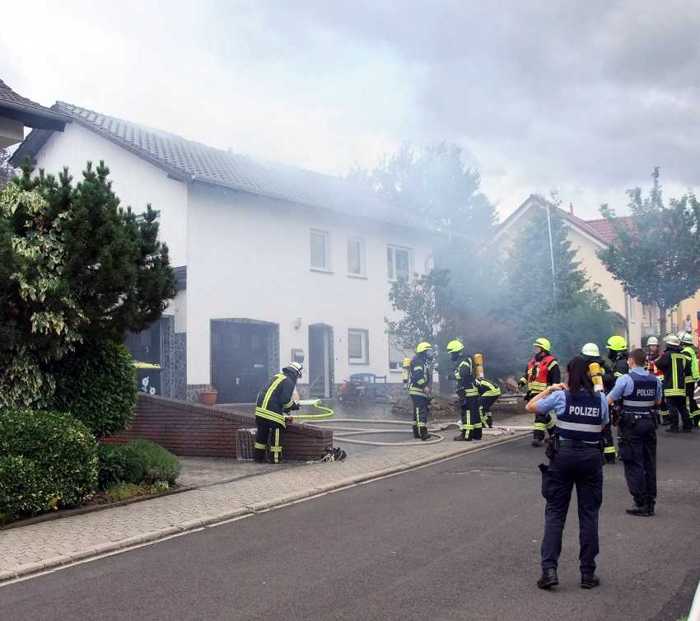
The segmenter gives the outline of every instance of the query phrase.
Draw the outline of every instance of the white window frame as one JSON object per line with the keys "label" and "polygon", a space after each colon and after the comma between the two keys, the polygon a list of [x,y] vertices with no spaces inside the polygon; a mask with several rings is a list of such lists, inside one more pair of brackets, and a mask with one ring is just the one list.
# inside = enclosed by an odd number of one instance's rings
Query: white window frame
{"label": "white window frame", "polygon": [[[331,258],[330,245],[331,241],[330,236],[330,232],[326,230],[312,228],[310,230],[309,241],[310,245],[309,248],[310,253],[309,257],[310,261],[310,269],[314,271],[330,273],[332,271],[331,264]],[[324,266],[313,265],[313,261],[312,242],[314,235],[321,236],[324,238]]]}
{"label": "white window frame", "polygon": [[408,270],[407,279],[410,279],[413,272],[414,259],[413,258],[413,250],[410,248],[390,244],[387,247],[387,271],[388,279],[392,282],[398,280],[396,273],[396,255],[397,251],[406,252],[408,257]]}
{"label": "white window frame", "polygon": [[[348,329],[348,361],[349,365],[369,365],[369,331],[364,329],[352,329]],[[351,337],[359,335],[361,339],[362,356],[358,358],[357,357],[353,358],[350,354],[350,347]]]}
{"label": "white window frame", "polygon": [[[366,247],[364,238],[355,236],[348,239],[347,273],[349,277],[360,278],[366,278],[367,274]],[[353,244],[358,244],[359,249],[360,272],[355,272],[351,271],[351,249]]]}
{"label": "white window frame", "polygon": [[[413,353],[410,349],[405,349],[396,344],[395,338],[388,334],[388,357],[389,371],[392,373],[401,373],[403,369],[402,365],[403,359],[407,357],[411,358]],[[393,360],[392,357],[392,350],[395,350],[401,359]]]}

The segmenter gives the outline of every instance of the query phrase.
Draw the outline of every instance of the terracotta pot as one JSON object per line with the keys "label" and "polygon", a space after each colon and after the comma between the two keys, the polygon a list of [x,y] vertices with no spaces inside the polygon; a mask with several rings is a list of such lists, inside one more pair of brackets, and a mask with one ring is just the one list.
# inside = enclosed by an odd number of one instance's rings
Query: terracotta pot
{"label": "terracotta pot", "polygon": [[208,406],[212,406],[216,404],[218,393],[216,390],[207,390],[203,391],[200,391],[198,395],[199,401],[203,404]]}

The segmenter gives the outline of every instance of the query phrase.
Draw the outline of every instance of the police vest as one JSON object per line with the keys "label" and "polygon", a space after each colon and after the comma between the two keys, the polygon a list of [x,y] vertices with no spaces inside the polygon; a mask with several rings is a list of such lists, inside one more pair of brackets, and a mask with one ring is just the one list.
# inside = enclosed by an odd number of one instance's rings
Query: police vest
{"label": "police vest", "polygon": [[623,397],[622,404],[623,410],[623,414],[633,414],[645,416],[652,416],[653,410],[656,405],[658,382],[654,376],[641,376],[638,374],[630,373],[629,375],[635,384],[631,394]]}
{"label": "police vest", "polygon": [[692,346],[687,346],[681,351],[686,357],[689,362],[685,379],[685,384],[694,384],[700,377],[700,370],[697,353],[695,351]]}
{"label": "police vest", "polygon": [[575,395],[566,390],[566,402],[563,414],[557,414],[556,427],[558,435],[562,438],[595,443],[601,441],[603,425],[601,397],[598,393],[591,394],[584,390]]}
{"label": "police vest", "polygon": [[686,356],[678,351],[666,351],[669,358],[669,368],[664,375],[664,396],[668,397],[685,396],[685,374]]}
{"label": "police vest", "polygon": [[535,356],[528,361],[527,374],[527,389],[529,393],[538,394],[546,389],[548,385],[548,375],[549,371],[556,363],[556,359],[550,355],[546,355],[541,360],[537,360]]}

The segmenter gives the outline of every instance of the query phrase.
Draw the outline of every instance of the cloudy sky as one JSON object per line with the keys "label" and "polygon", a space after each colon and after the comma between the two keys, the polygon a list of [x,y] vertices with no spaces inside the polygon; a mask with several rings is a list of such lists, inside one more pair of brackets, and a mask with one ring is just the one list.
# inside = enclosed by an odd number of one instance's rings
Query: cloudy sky
{"label": "cloudy sky", "polygon": [[469,163],[480,170],[485,191],[505,216],[531,193],[558,190],[564,203],[574,202],[577,215],[595,218],[601,201],[624,208],[626,187],[647,184],[652,166],[660,165],[667,194],[700,186],[700,4],[693,0],[562,1],[376,0],[127,1],[111,2],[4,2],[0,32],[0,77],[21,93],[49,106],[58,99],[173,132],[215,146],[334,173],[344,173],[355,163],[368,167],[406,141],[419,145],[447,139],[463,146]]}

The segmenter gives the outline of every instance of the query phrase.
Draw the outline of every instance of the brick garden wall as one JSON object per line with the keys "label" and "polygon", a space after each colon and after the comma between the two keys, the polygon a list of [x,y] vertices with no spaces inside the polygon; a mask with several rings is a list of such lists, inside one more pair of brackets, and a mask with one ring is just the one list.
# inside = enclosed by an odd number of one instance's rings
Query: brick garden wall
{"label": "brick garden wall", "polygon": [[[103,440],[108,443],[125,443],[132,439],[143,438],[156,442],[177,455],[184,456],[197,456],[239,458],[237,431],[256,427],[253,415],[229,411],[220,408],[148,395],[140,393],[137,402],[134,421],[128,430]],[[319,459],[333,443],[332,431],[307,425],[297,425],[291,424],[283,435],[284,454],[286,459],[297,460]]]}

